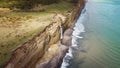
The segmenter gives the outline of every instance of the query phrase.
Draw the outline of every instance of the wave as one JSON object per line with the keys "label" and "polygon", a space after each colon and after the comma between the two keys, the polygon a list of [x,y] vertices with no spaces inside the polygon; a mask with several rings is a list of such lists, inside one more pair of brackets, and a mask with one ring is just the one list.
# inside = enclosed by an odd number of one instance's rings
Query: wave
{"label": "wave", "polygon": [[[81,24],[85,22],[86,11],[85,7],[82,11],[80,16],[79,17],[79,18],[75,24],[74,30],[72,34],[72,45],[73,46],[69,47],[68,54],[67,52],[64,58],[63,57],[63,62],[61,66],[61,68],[67,68],[69,66],[69,62],[75,57],[73,55],[74,49],[77,49],[78,45],[79,42],[77,40],[82,38],[84,37],[80,36],[82,32],[85,32],[85,29],[83,24]],[[81,49],[82,49],[82,48],[81,47]]]}

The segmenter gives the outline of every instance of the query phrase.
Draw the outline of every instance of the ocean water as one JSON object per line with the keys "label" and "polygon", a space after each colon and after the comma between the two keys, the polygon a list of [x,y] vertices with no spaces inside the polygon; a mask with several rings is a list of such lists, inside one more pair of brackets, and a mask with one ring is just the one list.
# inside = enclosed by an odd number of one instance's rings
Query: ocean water
{"label": "ocean water", "polygon": [[66,58],[64,58],[64,63],[62,68],[120,68],[120,0],[88,0],[85,7],[82,12],[82,13],[79,18],[75,25],[73,34],[72,43],[72,47],[70,47],[70,51]]}

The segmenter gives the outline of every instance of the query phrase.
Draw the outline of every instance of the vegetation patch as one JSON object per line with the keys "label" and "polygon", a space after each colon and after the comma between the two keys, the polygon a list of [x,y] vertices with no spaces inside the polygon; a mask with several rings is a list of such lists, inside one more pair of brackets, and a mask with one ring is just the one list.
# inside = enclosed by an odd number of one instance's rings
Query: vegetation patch
{"label": "vegetation patch", "polygon": [[[33,37],[37,34],[53,21],[53,17],[55,13],[58,13],[65,14],[73,8],[73,3],[65,2],[67,1],[62,1],[58,3],[57,2],[52,4],[46,5],[41,5],[44,7],[45,11],[39,12],[40,11],[35,12],[31,11],[32,12],[23,12],[19,11],[19,12],[11,10],[7,10],[10,8],[8,8],[10,3],[7,5],[5,1],[9,1],[8,0],[4,0],[4,1],[1,0],[0,3],[1,10],[0,13],[0,65],[2,65],[10,58],[12,51],[16,48],[22,43]],[[39,8],[37,6],[33,6],[36,8],[31,8],[35,10]],[[5,8],[6,6],[6,10]]]}

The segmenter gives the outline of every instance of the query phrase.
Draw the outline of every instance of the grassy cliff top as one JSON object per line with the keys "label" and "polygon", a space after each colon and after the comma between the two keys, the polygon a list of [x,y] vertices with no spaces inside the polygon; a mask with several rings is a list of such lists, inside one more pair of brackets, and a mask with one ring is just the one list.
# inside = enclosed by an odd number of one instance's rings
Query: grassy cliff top
{"label": "grassy cliff top", "polygon": [[45,8],[45,10],[41,12],[13,12],[11,9],[8,13],[8,10],[0,10],[0,65],[4,64],[10,57],[13,50],[19,46],[17,45],[19,45],[24,42],[28,40],[30,38],[31,38],[45,28],[45,26],[49,25],[52,21],[54,19],[52,19],[55,13],[59,13],[66,14],[67,12],[68,11],[72,9],[73,7],[73,3],[66,2],[62,1],[62,2],[55,4],[57,3],[53,4],[41,6]]}

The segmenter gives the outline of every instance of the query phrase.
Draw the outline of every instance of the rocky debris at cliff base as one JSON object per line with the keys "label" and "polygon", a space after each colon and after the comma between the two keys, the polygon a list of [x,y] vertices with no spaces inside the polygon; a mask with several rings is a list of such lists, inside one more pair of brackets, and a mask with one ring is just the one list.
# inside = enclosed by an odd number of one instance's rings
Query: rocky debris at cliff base
{"label": "rocky debris at cliff base", "polygon": [[69,48],[64,45],[60,45],[58,50],[57,50],[55,54],[50,61],[44,62],[41,63],[36,65],[36,68],[60,68],[62,61],[62,60],[68,49]]}
{"label": "rocky debris at cliff base", "polygon": [[[36,68],[60,68],[61,67],[61,64],[63,60],[63,58],[67,52],[68,50],[70,45],[71,46],[71,39],[73,38],[71,37],[72,36],[72,31],[74,30],[72,28],[67,29],[66,31],[64,32],[64,36],[63,36],[64,38],[63,38],[62,43],[60,45],[59,44],[56,45],[55,48],[56,46],[59,45],[58,47],[58,50],[55,52],[54,56],[52,58],[50,61],[45,61],[43,62],[43,61],[40,63],[37,64]],[[49,48],[48,51],[52,51],[52,49],[54,49],[54,47],[53,48]],[[46,56],[51,53],[49,53],[46,55],[45,56]],[[65,45],[64,45],[65,44]],[[53,45],[54,46],[54,45]],[[45,57],[44,58],[45,58]]]}
{"label": "rocky debris at cliff base", "polygon": [[67,29],[64,33],[63,39],[62,40],[62,44],[67,46],[71,46],[72,34],[73,30],[74,29],[71,28]]}
{"label": "rocky debris at cliff base", "polygon": [[[58,42],[60,39],[59,40],[60,33],[59,28],[56,28],[56,29],[55,33],[49,34],[47,33],[50,33],[45,31],[47,30],[45,30],[40,34],[36,36],[35,37],[24,44],[22,45],[25,45],[26,44],[28,49],[28,47],[31,47],[27,50],[31,53],[27,54],[26,53],[27,56],[18,58],[18,59],[20,62],[22,58],[23,60],[22,64],[21,65],[15,65],[16,64],[18,64],[14,58],[15,57],[17,56],[13,56],[12,61],[15,61],[11,63],[14,63],[15,66],[13,68],[19,67],[20,68],[20,66],[22,65],[22,68],[34,68],[34,66],[39,68],[60,68],[61,66],[62,60],[63,62],[63,57],[64,57],[68,50],[68,47],[64,45],[60,45],[60,47],[59,47],[54,55],[50,61],[46,61],[39,64],[36,65],[38,66],[35,66],[36,62],[39,59],[45,54],[42,54],[46,52],[45,51],[51,51],[51,49],[49,49],[49,45],[47,44],[51,44],[51,45]],[[71,13],[70,19],[68,19],[68,22],[64,22],[64,25],[63,25],[65,29],[64,30],[64,31],[71,26],[71,25],[76,18],[77,14],[79,13],[83,6],[79,7],[81,6],[75,8],[75,13],[74,11],[72,15]],[[31,56],[31,54],[35,54],[29,59],[30,60],[26,62],[25,60],[29,58],[28,57],[28,55]],[[39,49],[35,46],[37,45],[38,46],[40,47],[41,45],[41,49]],[[69,33],[67,34],[66,32],[66,36],[69,37],[70,34]],[[38,43],[36,44],[36,37],[38,38],[37,41]],[[46,28],[52,28],[50,27],[54,25],[50,25],[50,26]],[[71,39],[69,38],[70,39],[65,39],[68,41]],[[44,51],[41,55],[40,53],[43,51]],[[79,5],[81,5],[80,3]],[[71,31],[70,33],[72,33]],[[12,62],[8,62],[10,63]],[[25,62],[27,63],[24,63]]]}

